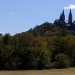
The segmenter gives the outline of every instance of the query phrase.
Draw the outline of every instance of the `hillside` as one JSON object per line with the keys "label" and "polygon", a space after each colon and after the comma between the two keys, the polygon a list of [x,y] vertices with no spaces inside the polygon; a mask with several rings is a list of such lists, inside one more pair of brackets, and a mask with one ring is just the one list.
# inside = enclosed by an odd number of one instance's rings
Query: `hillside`
{"label": "hillside", "polygon": [[70,34],[74,35],[75,33],[75,31],[74,30],[70,30],[66,28],[62,28],[57,26],[58,25],[56,25],[52,23],[46,22],[42,24],[37,26],[32,29],[31,29],[28,31],[26,32],[31,33],[35,36],[59,36],[70,35]]}
{"label": "hillside", "polygon": [[[56,68],[60,69],[64,68],[75,67],[75,30],[74,26],[75,28],[75,23],[73,22],[72,21],[72,17],[71,19],[69,18],[70,19],[68,23],[65,22],[64,14],[64,10],[62,14],[60,17],[60,19],[54,21],[54,23],[52,23],[46,22],[33,28],[34,29],[31,29],[25,32],[18,33],[12,36],[10,34],[0,35],[0,70],[31,70],[35,69],[33,70],[49,69]],[[69,12],[71,13],[71,11]],[[69,15],[71,16],[73,15]]]}

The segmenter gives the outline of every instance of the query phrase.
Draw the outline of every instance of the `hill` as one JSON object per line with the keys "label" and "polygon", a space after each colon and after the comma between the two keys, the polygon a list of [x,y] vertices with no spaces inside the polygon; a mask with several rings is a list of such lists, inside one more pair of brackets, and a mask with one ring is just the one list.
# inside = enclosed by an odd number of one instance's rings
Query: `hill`
{"label": "hill", "polygon": [[40,69],[38,70],[43,69],[47,69],[56,68],[60,69],[64,68],[75,67],[75,41],[74,43],[75,39],[75,24],[73,21],[72,23],[72,18],[71,11],[70,9],[70,15],[68,16],[71,16],[71,17],[69,17],[69,22],[67,24],[65,21],[65,17],[64,12],[63,10],[61,17],[60,15],[60,19],[54,21],[54,23],[52,23],[46,22],[42,24],[35,27],[34,28],[27,31],[26,32],[18,33],[12,36],[10,34],[0,35],[0,69],[3,70],[25,70]]}
{"label": "hill", "polygon": [[59,27],[53,23],[46,22],[42,24],[33,28],[34,29],[31,29],[28,31],[27,32],[31,33],[35,36],[58,36],[71,35],[71,34],[74,35],[75,33],[75,31],[74,30],[70,30],[66,28],[63,28]]}

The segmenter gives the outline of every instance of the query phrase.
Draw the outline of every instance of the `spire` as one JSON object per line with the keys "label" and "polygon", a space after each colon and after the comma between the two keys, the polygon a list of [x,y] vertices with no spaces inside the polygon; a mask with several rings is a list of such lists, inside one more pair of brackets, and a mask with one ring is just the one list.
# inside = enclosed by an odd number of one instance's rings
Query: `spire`
{"label": "spire", "polygon": [[63,21],[64,23],[65,19],[64,8],[61,15],[62,22]]}
{"label": "spire", "polygon": [[60,21],[65,22],[65,18],[64,9],[60,15]]}
{"label": "spire", "polygon": [[72,13],[70,8],[70,10],[68,19],[68,23],[71,24],[72,22]]}

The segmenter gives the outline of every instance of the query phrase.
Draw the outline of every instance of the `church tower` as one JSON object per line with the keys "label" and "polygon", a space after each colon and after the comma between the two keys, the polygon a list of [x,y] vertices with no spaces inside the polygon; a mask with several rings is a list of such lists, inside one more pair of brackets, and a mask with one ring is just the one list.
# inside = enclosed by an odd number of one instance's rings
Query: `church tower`
{"label": "church tower", "polygon": [[60,21],[65,22],[65,17],[64,10],[63,10],[61,15],[60,16]]}
{"label": "church tower", "polygon": [[72,13],[70,8],[70,10],[68,20],[68,24],[72,24]]}

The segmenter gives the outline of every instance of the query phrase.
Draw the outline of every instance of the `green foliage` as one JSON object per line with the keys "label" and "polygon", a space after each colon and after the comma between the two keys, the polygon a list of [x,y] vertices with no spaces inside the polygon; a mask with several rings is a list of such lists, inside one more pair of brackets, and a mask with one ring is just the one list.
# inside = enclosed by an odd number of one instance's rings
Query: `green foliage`
{"label": "green foliage", "polygon": [[70,60],[68,56],[64,54],[60,53],[61,54],[56,55],[55,59],[56,61],[55,67],[58,68],[62,69],[63,68],[68,68],[70,65]]}
{"label": "green foliage", "polygon": [[50,68],[51,64],[50,60],[51,60],[49,51],[45,50],[43,50],[40,52],[38,64],[38,69],[46,69]]}

